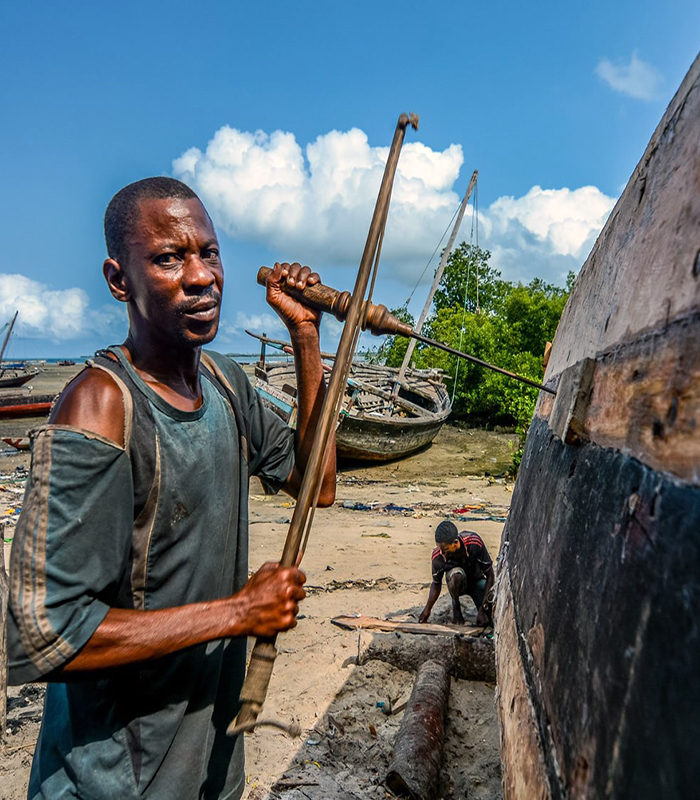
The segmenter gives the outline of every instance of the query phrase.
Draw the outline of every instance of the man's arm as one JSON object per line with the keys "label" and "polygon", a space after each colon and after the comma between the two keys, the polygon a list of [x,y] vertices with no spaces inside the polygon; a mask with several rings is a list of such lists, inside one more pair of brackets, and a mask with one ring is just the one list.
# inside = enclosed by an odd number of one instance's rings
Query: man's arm
{"label": "man's arm", "polygon": [[429,596],[426,605],[421,613],[419,617],[419,622],[422,623],[427,621],[430,615],[431,611],[441,592],[441,588],[442,584],[433,580],[429,592]]}
{"label": "man's arm", "polygon": [[[282,488],[293,496],[297,496],[308,461],[326,390],[324,375],[320,355],[319,328],[321,313],[303,305],[282,290],[283,285],[302,290],[307,286],[320,282],[319,276],[300,264],[276,263],[267,280],[267,300],[286,324],[289,331],[293,348],[297,383],[297,428],[295,444],[296,465]],[[323,507],[332,505],[335,499],[335,427],[333,427],[325,465],[318,505]]]}
{"label": "man's arm", "polygon": [[210,640],[246,636],[268,637],[296,626],[298,604],[305,596],[303,585],[306,576],[297,568],[282,568],[275,564],[266,563],[251,577],[241,591],[227,598],[153,611],[138,611],[126,609],[111,609],[85,646],[53,677],[60,680],[61,675],[89,672],[155,659]]}
{"label": "man's arm", "polygon": [[[110,668],[160,657],[205,641],[238,636],[267,636],[294,627],[299,601],[304,598],[304,575],[297,567],[282,568],[273,564],[266,564],[250,578],[241,591],[231,596],[211,601],[152,611],[113,608],[109,610],[90,638],[77,655],[50,677],[61,681],[61,675]],[[124,443],[124,407],[121,392],[110,376],[102,370],[92,369],[84,372],[70,384],[52,413],[51,422],[97,433],[123,447]]]}

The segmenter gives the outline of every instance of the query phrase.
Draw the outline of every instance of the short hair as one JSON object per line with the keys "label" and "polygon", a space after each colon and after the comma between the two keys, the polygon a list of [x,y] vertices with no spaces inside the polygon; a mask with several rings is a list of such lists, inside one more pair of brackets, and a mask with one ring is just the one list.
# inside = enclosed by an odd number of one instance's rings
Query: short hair
{"label": "short hair", "polygon": [[438,525],[435,531],[435,540],[437,544],[444,543],[453,543],[458,537],[458,530],[455,524],[449,520],[445,520]]}
{"label": "short hair", "polygon": [[125,263],[128,250],[127,242],[128,236],[138,219],[140,202],[147,199],[199,199],[197,195],[190,187],[178,180],[168,177],[149,177],[127,185],[114,195],[107,207],[104,218],[104,231],[107,250],[109,257],[121,263]]}

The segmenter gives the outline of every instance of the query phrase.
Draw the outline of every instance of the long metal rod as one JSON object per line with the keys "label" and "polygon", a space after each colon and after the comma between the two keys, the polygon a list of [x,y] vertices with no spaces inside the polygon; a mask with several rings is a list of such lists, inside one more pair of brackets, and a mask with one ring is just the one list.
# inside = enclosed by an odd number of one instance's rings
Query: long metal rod
{"label": "long metal rod", "polygon": [[[349,304],[335,362],[315,432],[312,445],[280,562],[282,566],[295,565],[304,536],[308,531],[320,490],[329,438],[334,427],[344,392],[357,338],[364,320],[366,291],[388,210],[394,177],[407,126],[417,127],[417,117],[404,115],[399,118],[390,150],[354,288]],[[262,709],[276,655],[275,638],[258,638],[252,652],[248,672],[240,696],[241,710],[226,732],[232,735],[250,729]]]}
{"label": "long metal rod", "polygon": [[[499,367],[462,351],[457,350],[436,340],[425,337],[414,330],[410,333],[402,331],[395,334],[410,338],[413,341],[420,341],[455,355],[483,367],[500,373],[519,381],[555,395],[556,390]],[[291,343],[258,335],[246,330],[249,335],[271,345],[279,347],[289,354],[293,354]],[[334,359],[336,354],[322,353],[322,358],[329,359]]]}
{"label": "long metal rod", "polygon": [[[555,390],[470,355],[428,338],[413,330],[410,326],[391,314],[383,304],[375,305],[367,302],[364,317],[363,328],[375,335],[396,335],[417,339],[425,343],[439,348],[484,367],[553,394],[556,394]],[[285,291],[311,307],[332,313],[341,321],[345,321],[350,297],[349,292],[340,292],[330,287],[319,284],[306,288],[303,292],[290,288]],[[267,276],[271,270],[266,267],[261,267],[258,273],[258,282],[264,285]]]}
{"label": "long metal rod", "polygon": [[424,336],[414,331],[409,334],[412,338],[445,351],[483,367],[502,374],[513,379],[554,395],[557,394],[555,390],[542,384],[536,382],[530,379],[504,369],[466,353],[453,348],[440,342]]}

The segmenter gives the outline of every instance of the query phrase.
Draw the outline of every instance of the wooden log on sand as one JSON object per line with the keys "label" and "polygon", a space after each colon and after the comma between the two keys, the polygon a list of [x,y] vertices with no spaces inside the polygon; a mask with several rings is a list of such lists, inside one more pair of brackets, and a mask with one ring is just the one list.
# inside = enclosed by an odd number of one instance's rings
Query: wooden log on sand
{"label": "wooden log on sand", "polygon": [[372,660],[380,660],[407,671],[418,671],[423,663],[429,660],[437,660],[445,664],[449,674],[458,679],[481,681],[495,683],[496,678],[493,640],[484,637],[462,636],[418,635],[395,633],[370,633],[361,631],[359,636],[357,662],[360,666]]}
{"label": "wooden log on sand", "polygon": [[421,665],[416,678],[411,696],[398,733],[394,749],[394,756],[385,782],[387,787],[395,794],[415,800],[429,800],[436,797],[440,765],[444,744],[445,725],[450,683],[449,673],[446,664],[431,660]]}

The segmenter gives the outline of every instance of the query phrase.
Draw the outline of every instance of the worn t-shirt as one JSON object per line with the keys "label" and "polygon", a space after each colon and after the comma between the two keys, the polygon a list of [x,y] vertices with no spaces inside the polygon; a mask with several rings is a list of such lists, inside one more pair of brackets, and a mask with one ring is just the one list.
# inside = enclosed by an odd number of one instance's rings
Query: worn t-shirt
{"label": "worn t-shirt", "polygon": [[[231,405],[209,374],[201,373],[202,407],[190,413],[173,408],[144,383],[118,349],[111,348],[119,358],[126,396],[141,393],[133,409],[148,405],[150,420],[135,412],[134,425],[143,441],[145,426],[152,426],[152,469],[144,476],[139,454],[92,433],[60,425],[45,425],[34,436],[31,472],[11,554],[11,598],[8,631],[11,682],[20,683],[48,676],[81,650],[111,608],[159,609],[227,596],[241,589],[248,576],[247,471],[260,475],[269,490],[278,489],[293,468],[293,433],[273,414],[263,407],[242,370],[229,360],[212,353],[233,388],[245,419],[245,432],[239,432]],[[243,737],[227,738],[225,729],[236,713],[245,669],[246,639],[208,642],[167,657],[64,683],[49,683],[41,729],[30,780],[29,798],[75,797],[110,800],[128,798],[238,798],[243,791]]]}
{"label": "worn t-shirt", "polygon": [[442,584],[443,575],[456,567],[464,569],[467,579],[471,583],[482,579],[492,564],[491,558],[480,536],[474,532],[464,531],[459,534],[460,548],[453,553],[443,554],[438,546],[432,551],[432,576],[433,582]]}

